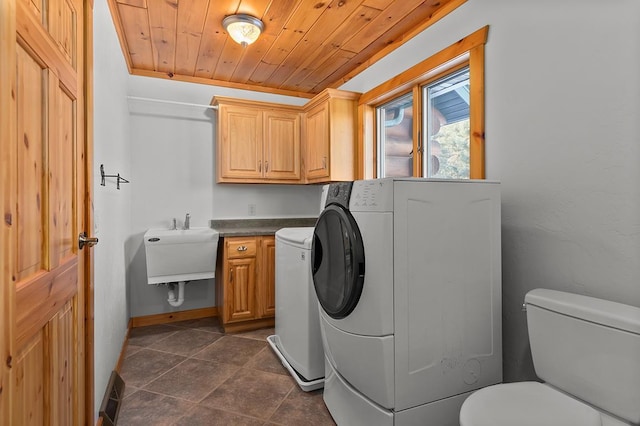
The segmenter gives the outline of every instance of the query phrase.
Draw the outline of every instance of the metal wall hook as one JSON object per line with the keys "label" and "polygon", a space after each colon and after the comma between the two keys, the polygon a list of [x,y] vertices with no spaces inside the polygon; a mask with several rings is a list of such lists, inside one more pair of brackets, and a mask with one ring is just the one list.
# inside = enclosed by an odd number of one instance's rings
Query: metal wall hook
{"label": "metal wall hook", "polygon": [[105,178],[110,177],[116,178],[117,180],[117,188],[119,191],[120,187],[120,183],[131,183],[126,179],[121,177],[119,173],[116,175],[106,175],[104,171],[104,165],[102,164],[100,165],[101,179],[101,186],[105,186],[106,185],[105,180]]}

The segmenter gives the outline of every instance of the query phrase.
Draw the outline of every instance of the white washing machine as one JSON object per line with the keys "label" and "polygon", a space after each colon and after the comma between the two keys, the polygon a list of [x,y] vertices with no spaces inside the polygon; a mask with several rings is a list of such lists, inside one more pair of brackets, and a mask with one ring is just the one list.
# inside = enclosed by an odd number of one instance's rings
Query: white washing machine
{"label": "white washing machine", "polygon": [[267,337],[269,344],[301,388],[306,391],[314,390],[322,387],[324,382],[324,356],[320,330],[318,304],[313,285],[311,274],[311,249],[314,227],[300,227],[298,228],[284,228],[276,231],[276,312],[275,335]]}
{"label": "white washing machine", "polygon": [[316,223],[312,250],[314,286],[321,306],[320,319],[325,356],[325,380],[324,401],[338,425],[458,425],[459,406],[472,391],[502,381],[500,203],[499,183],[484,181],[457,181],[409,178],[384,179],[330,184],[325,209]]}

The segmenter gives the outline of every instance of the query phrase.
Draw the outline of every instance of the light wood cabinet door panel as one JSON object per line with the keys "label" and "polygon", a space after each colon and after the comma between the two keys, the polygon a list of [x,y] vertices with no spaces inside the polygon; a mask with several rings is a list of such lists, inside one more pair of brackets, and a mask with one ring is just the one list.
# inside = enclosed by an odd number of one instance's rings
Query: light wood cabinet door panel
{"label": "light wood cabinet door panel", "polygon": [[270,317],[275,316],[275,237],[262,237],[260,247],[261,254],[259,280],[257,284],[257,294],[259,305],[259,317]]}
{"label": "light wood cabinet door panel", "polygon": [[256,257],[247,257],[249,258],[232,259],[228,261],[228,279],[225,288],[225,306],[227,314],[226,322],[232,322],[252,319],[256,317],[255,284],[256,280]]}
{"label": "light wood cabinet door panel", "polygon": [[264,176],[268,179],[287,179],[300,180],[301,175],[300,170],[300,114],[275,111],[264,111],[264,118],[265,133],[264,140]]}
{"label": "light wood cabinet door panel", "polygon": [[355,179],[355,168],[357,105],[359,94],[332,89],[325,89],[312,100],[305,108],[304,131],[304,153],[303,157],[304,171],[304,179],[306,183],[321,183],[333,181],[350,181]]}
{"label": "light wood cabinet door panel", "polygon": [[222,178],[249,178],[257,179],[262,177],[263,162],[262,140],[263,136],[262,113],[256,109],[241,107],[221,105],[219,109],[219,116],[218,149],[217,149],[219,173]]}
{"label": "light wood cabinet door panel", "polygon": [[307,112],[305,118],[305,170],[307,179],[314,179],[329,177],[329,166],[328,162],[329,156],[329,106],[326,102]]}

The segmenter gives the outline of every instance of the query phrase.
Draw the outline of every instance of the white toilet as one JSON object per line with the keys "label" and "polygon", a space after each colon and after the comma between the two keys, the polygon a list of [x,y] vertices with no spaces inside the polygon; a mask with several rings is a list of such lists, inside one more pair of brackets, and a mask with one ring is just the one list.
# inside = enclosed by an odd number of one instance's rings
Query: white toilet
{"label": "white toilet", "polygon": [[494,385],[474,392],[464,403],[460,413],[460,426],[605,426],[640,425],[640,308],[575,294],[543,289],[529,291],[525,297],[530,345],[536,374],[545,382],[525,382]]}

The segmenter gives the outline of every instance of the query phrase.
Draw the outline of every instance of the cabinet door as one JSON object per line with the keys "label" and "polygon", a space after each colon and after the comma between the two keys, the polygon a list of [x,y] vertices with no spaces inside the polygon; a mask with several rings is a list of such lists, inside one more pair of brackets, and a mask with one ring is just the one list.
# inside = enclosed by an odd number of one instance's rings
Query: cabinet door
{"label": "cabinet door", "polygon": [[226,317],[224,322],[231,322],[254,319],[256,316],[256,296],[255,292],[256,260],[255,256],[246,258],[230,259],[227,264],[227,279],[225,285],[225,313]]}
{"label": "cabinet door", "polygon": [[305,171],[306,179],[315,179],[329,176],[329,107],[327,103],[323,103],[308,111],[305,116]]}
{"label": "cabinet door", "polygon": [[235,106],[220,105],[219,111],[217,157],[218,180],[224,180],[224,178],[238,178],[257,179],[263,176],[263,167],[262,160],[263,156],[262,147],[263,130],[262,125],[262,112],[257,109]]}
{"label": "cabinet door", "polygon": [[264,165],[265,177],[269,179],[285,179],[300,180],[301,176],[300,171],[300,114],[291,112],[279,111],[264,111]]}
{"label": "cabinet door", "polygon": [[259,281],[257,284],[257,293],[259,309],[257,314],[261,317],[271,317],[275,316],[275,237],[262,237],[260,245],[260,266]]}

